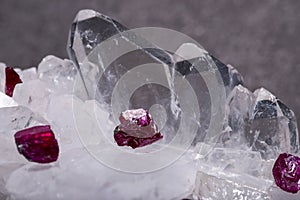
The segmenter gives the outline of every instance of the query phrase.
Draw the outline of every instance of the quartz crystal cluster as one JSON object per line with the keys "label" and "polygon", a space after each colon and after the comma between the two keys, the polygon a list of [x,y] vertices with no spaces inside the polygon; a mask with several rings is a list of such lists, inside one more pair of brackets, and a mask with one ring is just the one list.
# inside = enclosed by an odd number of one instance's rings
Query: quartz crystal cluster
{"label": "quartz crystal cluster", "polygon": [[[155,46],[149,49],[142,49],[140,43],[146,41],[142,36],[136,35],[130,39],[123,37],[125,44],[137,46],[139,50],[116,61],[110,66],[104,67],[106,56],[109,56],[109,50],[97,58],[99,62],[83,65],[86,58],[100,43],[114,35],[124,32],[127,28],[109,17],[91,10],[81,10],[76,17],[70,31],[68,49],[70,60],[49,56],[45,57],[37,67],[24,70],[8,68],[5,64],[0,64],[0,199],[18,200],[87,199],[197,199],[209,200],[236,199],[296,200],[300,199],[299,187],[300,183],[299,138],[295,115],[289,108],[270,92],[262,88],[252,92],[245,87],[241,75],[231,65],[226,65],[202,49],[202,55],[185,59],[179,59],[174,55]],[[114,120],[114,108],[111,103],[115,94],[121,102],[129,92],[127,85],[122,85],[124,93],[116,94],[115,88],[119,79],[136,65],[154,61],[169,67],[160,69],[150,69],[147,73],[158,70],[154,77],[168,77],[167,82],[171,87],[179,87],[182,97],[186,97],[190,117],[197,108],[201,114],[196,131],[196,135],[191,144],[177,160],[162,168],[148,173],[124,173],[120,168],[116,170],[96,159],[87,149],[92,149],[102,155],[116,148],[129,154],[118,153],[107,157],[115,161],[126,160],[130,165],[139,166],[138,161],[129,159],[133,153],[147,157],[151,153],[148,148],[166,145],[176,150],[179,146],[172,146],[175,141],[184,143],[187,138],[179,140],[176,135],[177,131],[189,132],[193,126],[192,120],[183,121],[186,116],[181,110],[186,105],[178,102],[179,97],[160,85],[150,84],[136,90],[126,108],[118,107],[121,112],[117,113],[120,122]],[[209,118],[219,115],[211,111],[210,94],[195,67],[199,63],[203,66],[214,65],[219,73],[225,90],[226,102],[220,106],[225,108],[224,117],[218,123],[223,128],[213,140],[208,140]],[[176,53],[190,54],[192,49],[201,50],[193,44],[181,44]],[[172,84],[175,74],[182,76],[180,85]],[[151,166],[164,157],[159,157],[144,164]],[[185,79],[194,92],[190,94],[184,86]],[[151,104],[162,105],[165,111],[159,107],[154,113]],[[200,105],[194,105],[189,97],[195,97]],[[182,124],[186,127],[183,130],[178,126]],[[103,75],[98,75],[102,68]]]}

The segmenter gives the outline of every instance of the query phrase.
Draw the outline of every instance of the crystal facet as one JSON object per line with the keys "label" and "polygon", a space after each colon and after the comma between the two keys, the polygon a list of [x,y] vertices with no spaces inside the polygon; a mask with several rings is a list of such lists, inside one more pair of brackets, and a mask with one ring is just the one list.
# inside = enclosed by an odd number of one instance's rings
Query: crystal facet
{"label": "crystal facet", "polygon": [[292,154],[282,153],[284,154],[280,154],[274,165],[273,170],[272,170],[274,178],[276,185],[285,191],[293,193],[297,193],[300,189],[300,158],[296,156],[290,155]]}
{"label": "crystal facet", "polygon": [[5,92],[8,96],[12,97],[13,95],[14,89],[17,84],[22,83],[22,81],[16,71],[11,67],[6,67],[5,70],[6,79],[5,88]]}
{"label": "crystal facet", "polygon": [[47,163],[54,162],[58,159],[59,149],[57,141],[55,138],[54,134],[51,129],[50,126],[46,125],[47,126],[37,126],[26,129],[19,131],[15,134],[15,140],[19,153],[23,155],[30,161],[40,163]]}

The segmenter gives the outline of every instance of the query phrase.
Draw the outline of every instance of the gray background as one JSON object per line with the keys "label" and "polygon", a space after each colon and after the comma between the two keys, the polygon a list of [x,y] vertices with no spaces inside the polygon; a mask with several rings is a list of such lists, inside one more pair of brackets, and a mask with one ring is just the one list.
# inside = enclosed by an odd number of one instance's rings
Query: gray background
{"label": "gray background", "polygon": [[294,110],[300,120],[300,92],[299,88],[300,64],[300,10],[300,1],[294,0],[264,0],[229,0],[225,1],[217,0],[122,0],[53,0],[49,1],[35,0],[0,0],[0,60],[8,65],[23,67],[36,66],[44,56],[51,54],[61,57],[67,57],[65,49],[69,27],[77,11],[84,8],[91,8],[110,16],[131,28],[147,26],[156,26],[170,28],[184,33],[194,38],[209,51],[224,62],[232,64],[243,74],[247,86],[252,90],[262,86],[268,89]]}

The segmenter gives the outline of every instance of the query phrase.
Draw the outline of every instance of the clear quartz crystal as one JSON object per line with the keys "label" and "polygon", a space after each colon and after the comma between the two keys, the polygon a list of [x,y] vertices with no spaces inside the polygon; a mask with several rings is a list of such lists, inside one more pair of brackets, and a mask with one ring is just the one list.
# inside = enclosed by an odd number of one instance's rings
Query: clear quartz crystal
{"label": "clear quartz crystal", "polygon": [[[129,174],[115,171],[101,164],[82,148],[76,149],[61,154],[59,161],[55,164],[44,166],[29,164],[17,170],[10,176],[6,185],[7,190],[12,194],[14,199],[31,199],[29,200],[51,199],[55,196],[62,200],[75,199],[103,199],[123,199],[127,200],[138,199],[156,199],[160,200],[169,199],[178,199],[184,194],[191,191],[195,180],[195,173],[196,167],[195,162],[191,161],[188,155],[183,156],[173,165],[167,168],[159,170],[153,173],[139,174]],[[177,172],[184,172],[184,176],[183,174]]]}
{"label": "clear quartz crystal", "polygon": [[259,176],[263,175],[262,167],[263,165],[262,161],[263,161],[259,152],[251,151],[252,150],[247,150],[224,148],[215,148],[206,156],[205,163],[213,167],[211,168],[216,168],[216,170],[221,171],[230,172],[240,174],[247,174],[253,176]]}
{"label": "clear quartz crystal", "polygon": [[70,60],[65,59],[65,60],[58,58],[54,56],[46,56],[38,66],[37,72],[33,68],[19,72],[20,76],[25,78],[25,81],[21,84],[16,85],[14,94],[14,98],[18,104],[28,107],[43,116],[45,113],[51,97],[62,94],[73,94],[74,85],[74,81],[77,75],[77,69]]}
{"label": "clear quartz crystal", "polygon": [[27,82],[28,81],[37,79],[37,68],[35,67],[31,67],[33,68],[29,68],[24,70],[20,72],[20,78],[23,82]]}
{"label": "clear quartz crystal", "polygon": [[[195,193],[199,199],[208,200],[233,199],[233,200],[242,199],[242,200],[247,199],[272,200],[265,189],[269,187],[272,182],[261,179],[256,180],[256,179],[252,180],[246,176],[241,177],[237,175],[231,174],[211,175],[201,171],[200,170],[197,174]],[[253,183],[248,185],[244,182],[251,183]]]}
{"label": "clear quartz crystal", "polygon": [[0,128],[0,132],[12,131],[13,130],[17,131],[22,129],[36,125],[43,124],[47,124],[47,121],[42,118],[34,113],[29,109],[25,107],[21,106],[16,106],[12,107],[8,107],[0,108],[0,122],[1,120]]}
{"label": "clear quartz crystal", "polygon": [[55,92],[58,92],[64,94],[70,94],[73,92],[73,88],[75,77],[76,79],[77,70],[76,68],[71,61],[66,59],[64,60],[54,56],[46,56],[39,65],[38,68],[38,73],[39,79],[51,86],[53,86],[49,88]]}
{"label": "clear quartz crystal", "polygon": [[18,104],[29,108],[36,112],[41,114],[42,116],[45,113],[47,106],[49,102],[49,96],[51,95],[51,91],[48,84],[44,82],[39,79],[35,79],[21,84],[17,84],[14,91],[14,99]]}
{"label": "clear quartz crystal", "polygon": [[253,93],[240,85],[233,90],[228,99],[227,116],[228,116],[227,120],[230,130],[224,133],[221,138],[222,143],[226,146],[247,146],[253,150],[260,152],[264,159],[275,159],[282,152],[298,153],[299,147],[299,136],[295,116],[292,110],[291,110],[272,94],[265,89],[258,89]]}

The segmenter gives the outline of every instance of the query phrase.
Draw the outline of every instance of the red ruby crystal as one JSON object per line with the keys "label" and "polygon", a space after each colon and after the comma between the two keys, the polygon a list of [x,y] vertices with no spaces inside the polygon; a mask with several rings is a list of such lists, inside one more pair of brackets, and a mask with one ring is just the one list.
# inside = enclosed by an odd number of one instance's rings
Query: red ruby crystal
{"label": "red ruby crystal", "polygon": [[275,163],[272,171],[276,185],[286,192],[295,193],[297,193],[300,189],[300,158],[296,156],[290,155],[292,154],[282,153],[284,154],[280,154]]}
{"label": "red ruby crystal", "polygon": [[49,125],[44,125],[46,126],[37,126],[26,129],[19,131],[14,135],[16,144],[19,152],[21,154],[30,161],[40,163],[48,163],[56,161],[58,158],[59,153],[59,149],[57,141],[54,134]]}
{"label": "red ruby crystal", "polygon": [[119,121],[122,123],[119,125],[119,129],[129,135],[134,137],[143,138],[148,138],[154,136],[157,132],[158,134],[158,130],[157,126],[151,116],[147,110],[140,108],[138,109],[126,110],[120,114]]}
{"label": "red ruby crystal", "polygon": [[19,76],[12,67],[6,67],[5,70],[6,79],[5,86],[5,91],[6,95],[10,96],[11,97],[13,96],[13,92],[16,85],[16,84],[21,83],[22,83],[22,81]]}
{"label": "red ruby crystal", "polygon": [[156,141],[164,137],[161,135],[163,134],[159,133],[159,132],[154,135],[150,137],[144,138],[140,138],[128,135],[128,134],[120,130],[118,125],[114,131],[114,138],[118,145],[121,146],[129,146],[133,148],[134,149],[138,147],[142,147],[151,144]]}

